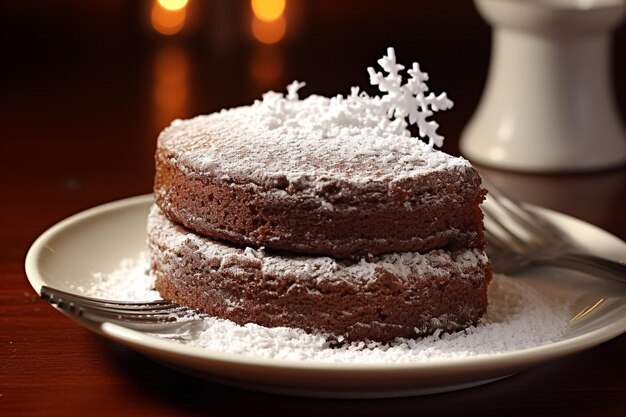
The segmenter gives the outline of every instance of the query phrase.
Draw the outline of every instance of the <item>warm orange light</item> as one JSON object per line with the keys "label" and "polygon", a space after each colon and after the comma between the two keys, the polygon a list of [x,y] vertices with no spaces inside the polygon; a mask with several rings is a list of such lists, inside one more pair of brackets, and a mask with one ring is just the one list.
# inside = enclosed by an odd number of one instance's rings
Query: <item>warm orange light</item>
{"label": "warm orange light", "polygon": [[178,33],[184,26],[186,15],[186,10],[184,6],[177,10],[169,10],[163,7],[160,2],[155,2],[152,8],[151,18],[154,29],[158,32],[165,35],[172,35]]}
{"label": "warm orange light", "polygon": [[177,11],[186,7],[188,2],[188,0],[158,0],[159,5],[163,8],[170,11]]}
{"label": "warm orange light", "polygon": [[277,20],[270,22],[268,22],[261,20],[255,16],[252,21],[252,32],[255,38],[262,43],[267,44],[273,44],[279,42],[284,37],[286,30],[286,21],[283,15]]}
{"label": "warm orange light", "polygon": [[189,65],[187,56],[182,48],[173,46],[170,46],[159,51],[155,61],[155,77],[158,82],[177,84],[185,83],[189,69]]}
{"label": "warm orange light", "polygon": [[276,47],[270,46],[261,46],[255,50],[251,58],[250,65],[250,72],[254,80],[264,86],[275,83],[282,75],[284,68],[283,58],[280,52]]}
{"label": "warm orange light", "polygon": [[160,109],[174,112],[180,110],[184,105],[186,103],[188,94],[186,89],[182,88],[174,88],[170,85],[164,84],[159,84],[154,93],[154,98],[157,105]]}
{"label": "warm orange light", "polygon": [[183,116],[184,111],[188,100],[188,81],[189,65],[188,58],[183,49],[173,46],[171,47],[162,49],[155,58],[154,67],[155,76],[154,85],[154,101],[158,110],[161,118],[168,122],[174,118]]}
{"label": "warm orange light", "polygon": [[254,14],[257,18],[265,22],[272,22],[278,19],[283,15],[285,8],[286,4],[286,0],[251,0],[251,7]]}

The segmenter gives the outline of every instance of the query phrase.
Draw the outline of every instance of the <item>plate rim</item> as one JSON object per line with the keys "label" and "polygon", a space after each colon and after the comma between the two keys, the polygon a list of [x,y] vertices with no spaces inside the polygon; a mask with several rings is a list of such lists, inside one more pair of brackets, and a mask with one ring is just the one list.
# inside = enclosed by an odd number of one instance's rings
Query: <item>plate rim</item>
{"label": "plate rim", "polygon": [[[269,368],[297,369],[310,371],[363,373],[370,372],[384,372],[388,373],[426,371],[477,368],[499,369],[512,363],[518,367],[526,368],[558,358],[565,357],[601,344],[626,332],[626,315],[600,328],[585,332],[579,335],[538,346],[511,351],[460,358],[439,359],[422,362],[363,362],[355,363],[311,361],[257,357],[186,345],[174,341],[166,340],[111,323],[106,323],[96,328],[88,326],[76,320],[80,324],[117,342],[145,350],[156,351],[194,359],[227,362],[231,364]],[[48,241],[69,227],[96,216],[131,207],[151,204],[154,199],[152,194],[143,194],[109,202],[95,206],[72,215],[58,222],[43,232],[30,246],[25,259],[25,269],[29,283],[38,294],[45,280],[38,270],[37,260],[45,248]],[[553,216],[584,224],[626,249],[626,242],[609,232],[583,220],[549,209],[532,205],[527,205],[534,210]]]}

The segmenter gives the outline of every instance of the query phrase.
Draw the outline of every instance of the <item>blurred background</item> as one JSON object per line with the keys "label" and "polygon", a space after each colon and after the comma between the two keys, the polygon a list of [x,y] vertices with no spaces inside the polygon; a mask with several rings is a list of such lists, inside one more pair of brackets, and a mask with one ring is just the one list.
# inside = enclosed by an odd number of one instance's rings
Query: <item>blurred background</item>
{"label": "blurred background", "polygon": [[[443,150],[458,155],[458,139],[479,102],[487,76],[491,46],[491,28],[482,20],[471,0],[73,0],[0,0],[0,398],[0,416],[3,405],[17,411],[13,415],[57,415],[115,413],[188,415],[212,413],[233,415],[249,410],[331,414],[345,413],[374,415],[418,409],[448,415],[459,414],[462,408],[489,408],[494,416],[515,407],[520,415],[620,415],[624,402],[624,337],[589,352],[482,389],[466,390],[458,394],[378,402],[316,402],[248,394],[173,374],[131,352],[94,336],[47,307],[29,286],[24,273],[24,258],[30,244],[48,227],[74,213],[105,202],[151,192],[154,172],[153,158],[158,133],[174,119],[214,112],[222,108],[250,104],[268,90],[282,91],[294,78],[307,83],[300,96],[347,94],[352,86],[368,87],[367,66],[374,66],[389,46],[395,47],[399,62],[408,65],[417,60],[430,77],[429,86],[434,92],[447,92],[455,107],[435,117],[446,140]],[[480,168],[494,182],[520,199],[560,211],[598,225],[626,241],[626,166],[605,172],[571,175],[526,175]],[[615,95],[622,120],[626,121],[626,26],[623,22],[613,35],[612,68]],[[588,5],[591,0],[548,0]],[[98,247],[100,236],[94,236],[94,247]]]}
{"label": "blurred background", "polygon": [[[388,46],[395,47],[399,62],[407,65],[416,60],[430,76],[429,87],[436,92],[445,91],[456,102],[453,110],[436,115],[446,140],[445,151],[458,154],[458,137],[479,101],[487,74],[491,39],[489,26],[481,19],[471,1],[307,0],[79,0],[44,1],[2,1],[1,129],[0,178],[3,204],[13,205],[35,220],[45,204],[49,217],[59,219],[88,206],[131,195],[150,192],[154,170],[152,159],[158,132],[172,120],[250,103],[269,89],[280,91],[295,78],[307,83],[300,96],[347,94],[352,85],[369,86],[366,68],[375,65]],[[616,95],[622,119],[626,113],[626,28],[623,24],[614,35],[613,74]],[[50,225],[34,221],[33,228],[41,230]]]}

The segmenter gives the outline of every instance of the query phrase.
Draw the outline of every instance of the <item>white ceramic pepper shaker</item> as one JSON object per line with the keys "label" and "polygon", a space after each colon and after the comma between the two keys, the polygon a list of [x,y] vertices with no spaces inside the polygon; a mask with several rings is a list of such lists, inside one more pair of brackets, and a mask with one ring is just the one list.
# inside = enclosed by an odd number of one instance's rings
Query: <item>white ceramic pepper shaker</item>
{"label": "white ceramic pepper shaker", "polygon": [[613,94],[611,79],[611,33],[625,15],[626,5],[623,0],[474,0],[479,12],[493,27],[492,55],[487,83],[477,110],[462,134],[460,145],[461,152],[469,159],[483,165],[510,170],[532,172],[572,172],[604,169],[626,163],[626,134],[618,113]]}

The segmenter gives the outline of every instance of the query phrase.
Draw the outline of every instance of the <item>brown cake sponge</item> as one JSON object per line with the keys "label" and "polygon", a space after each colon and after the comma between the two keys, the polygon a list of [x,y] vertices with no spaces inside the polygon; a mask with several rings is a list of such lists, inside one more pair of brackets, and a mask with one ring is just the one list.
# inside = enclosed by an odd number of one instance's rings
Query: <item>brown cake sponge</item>
{"label": "brown cake sponge", "polygon": [[243,324],[251,322],[270,327],[282,326],[297,327],[310,332],[320,332],[348,340],[390,341],[397,337],[413,337],[431,333],[437,329],[452,332],[476,323],[486,310],[488,284],[491,278],[489,263],[484,253],[477,249],[433,250],[426,254],[411,252],[388,254],[356,261],[317,257],[293,256],[248,248],[240,248],[201,236],[171,221],[155,206],[149,215],[148,230],[152,271],[156,276],[156,287],[162,296],[187,306],[201,309],[211,315]]}
{"label": "brown cake sponge", "polygon": [[484,248],[480,202],[485,198],[479,174],[466,160],[437,151],[415,138],[399,136],[381,138],[368,135],[366,129],[328,136],[317,131],[305,132],[297,129],[267,128],[262,121],[256,120],[262,113],[251,105],[174,123],[160,134],[157,147],[154,195],[158,205],[168,218],[206,236],[236,244],[339,258],[355,258],[360,256],[412,251],[426,252],[433,249]]}

